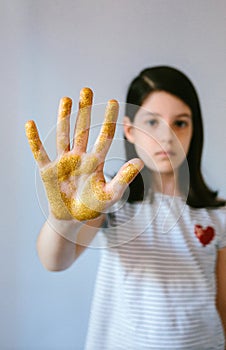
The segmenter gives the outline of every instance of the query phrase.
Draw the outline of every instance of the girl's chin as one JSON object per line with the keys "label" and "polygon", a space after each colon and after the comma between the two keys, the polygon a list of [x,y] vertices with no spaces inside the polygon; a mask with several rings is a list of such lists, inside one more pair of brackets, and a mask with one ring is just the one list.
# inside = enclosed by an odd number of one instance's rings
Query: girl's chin
{"label": "girl's chin", "polygon": [[170,175],[170,174],[172,175],[177,172],[178,167],[177,169],[176,167],[174,168],[171,166],[158,166],[160,167],[154,166],[148,166],[147,164],[148,169],[152,172],[154,172],[160,174],[166,174]]}

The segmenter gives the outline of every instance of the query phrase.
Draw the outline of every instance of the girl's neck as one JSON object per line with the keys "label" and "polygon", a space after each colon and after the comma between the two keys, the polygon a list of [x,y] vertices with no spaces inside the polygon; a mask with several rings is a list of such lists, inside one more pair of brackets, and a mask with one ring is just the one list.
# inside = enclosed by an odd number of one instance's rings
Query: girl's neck
{"label": "girl's neck", "polygon": [[162,174],[154,173],[152,175],[152,188],[154,192],[159,192],[168,195],[175,196],[179,196],[181,195],[178,184],[178,177],[176,173],[166,173]]}

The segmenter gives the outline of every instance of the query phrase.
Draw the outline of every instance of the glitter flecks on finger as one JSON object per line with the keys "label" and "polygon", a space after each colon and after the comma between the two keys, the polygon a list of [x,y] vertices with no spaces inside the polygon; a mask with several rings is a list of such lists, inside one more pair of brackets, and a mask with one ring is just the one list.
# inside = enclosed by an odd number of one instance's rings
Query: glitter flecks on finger
{"label": "glitter flecks on finger", "polygon": [[96,144],[95,148],[95,152],[99,153],[104,149],[107,144],[108,140],[111,140],[114,136],[119,108],[118,102],[115,100],[109,100],[107,106],[106,105],[105,115],[105,119],[98,138]]}
{"label": "glitter flecks on finger", "polygon": [[122,171],[119,178],[119,183],[122,184],[128,184],[136,177],[140,170],[137,165],[130,163]]}

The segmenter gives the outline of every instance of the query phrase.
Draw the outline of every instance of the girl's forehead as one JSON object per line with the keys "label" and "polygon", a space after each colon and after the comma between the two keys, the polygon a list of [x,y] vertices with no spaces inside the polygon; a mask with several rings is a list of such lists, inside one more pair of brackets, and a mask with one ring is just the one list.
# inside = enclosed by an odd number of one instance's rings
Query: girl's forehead
{"label": "girl's forehead", "polygon": [[168,114],[173,115],[179,113],[184,113],[191,114],[191,110],[189,106],[178,97],[165,91],[157,91],[150,93],[145,99],[140,107],[140,111],[149,111],[153,113],[163,114],[163,115],[167,113]]}

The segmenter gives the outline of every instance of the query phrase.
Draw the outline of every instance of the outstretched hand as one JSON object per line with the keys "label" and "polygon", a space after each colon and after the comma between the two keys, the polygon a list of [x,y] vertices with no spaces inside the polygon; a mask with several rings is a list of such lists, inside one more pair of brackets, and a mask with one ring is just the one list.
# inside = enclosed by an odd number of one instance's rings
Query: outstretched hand
{"label": "outstretched hand", "polygon": [[32,152],[40,170],[41,177],[45,186],[51,212],[57,219],[66,220],[75,219],[81,221],[91,220],[99,216],[105,210],[120,199],[128,185],[136,176],[143,166],[143,162],[139,159],[135,158],[124,164],[114,178],[108,183],[106,183],[103,172],[105,158],[114,136],[119,107],[117,100],[112,100],[108,101],[105,112],[105,118],[101,130],[92,150],[89,154],[86,151],[89,133],[91,110],[93,94],[89,88],[83,88],[80,93],[79,107],[72,146],[70,148],[70,117],[72,105],[72,100],[67,97],[62,98],[59,105],[57,129],[57,158],[53,161],[50,160],[41,142],[37,128],[34,121],[30,120],[25,125],[26,133]]}

